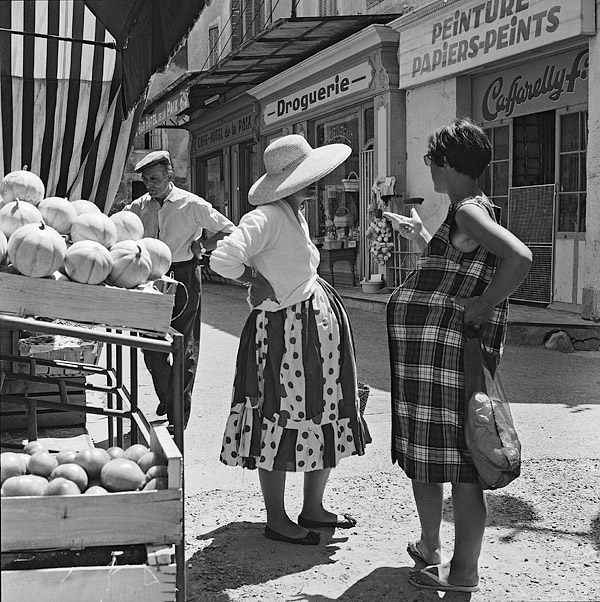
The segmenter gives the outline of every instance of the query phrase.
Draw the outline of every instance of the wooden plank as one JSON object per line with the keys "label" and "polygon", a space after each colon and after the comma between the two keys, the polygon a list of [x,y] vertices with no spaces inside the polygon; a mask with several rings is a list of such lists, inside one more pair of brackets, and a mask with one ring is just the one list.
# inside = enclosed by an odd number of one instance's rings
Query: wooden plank
{"label": "wooden plank", "polygon": [[153,452],[163,454],[168,462],[168,489],[181,489],[183,485],[183,461],[182,454],[165,426],[157,426],[152,429],[150,447]]}
{"label": "wooden plank", "polygon": [[51,278],[33,278],[4,271],[0,273],[0,313],[22,317],[35,316],[67,320],[77,322],[164,333],[169,329],[174,301],[174,287],[168,286],[165,293],[158,292],[150,283],[136,289],[127,289],[103,285],[89,285]]}
{"label": "wooden plank", "polygon": [[28,570],[2,571],[1,580],[1,599],[12,602],[30,602],[42,600],[46,602],[140,602],[169,602],[175,600],[176,582],[176,564],[151,566],[145,565],[135,565],[96,567],[76,567]]}
{"label": "wooden plank", "polygon": [[48,497],[2,497],[1,502],[1,551],[77,548],[107,545],[120,545],[144,543],[180,543],[182,535],[183,514],[182,490],[164,490],[118,493],[104,495],[79,495]]}

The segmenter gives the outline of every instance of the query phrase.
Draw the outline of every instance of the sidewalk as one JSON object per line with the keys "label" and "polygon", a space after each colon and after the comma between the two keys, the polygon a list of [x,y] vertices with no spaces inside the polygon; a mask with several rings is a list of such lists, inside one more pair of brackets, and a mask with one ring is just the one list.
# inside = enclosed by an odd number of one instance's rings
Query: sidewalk
{"label": "sidewalk", "polygon": [[[546,307],[542,305],[525,304],[514,302],[510,304],[507,344],[524,345],[542,345],[548,332],[559,330],[565,331],[569,336],[576,350],[596,351],[600,350],[600,323],[589,321],[582,318],[576,305],[562,304],[552,304]],[[359,287],[349,287],[335,286],[337,290],[343,298],[347,307],[383,314],[391,291],[385,288],[374,294],[364,294]]]}

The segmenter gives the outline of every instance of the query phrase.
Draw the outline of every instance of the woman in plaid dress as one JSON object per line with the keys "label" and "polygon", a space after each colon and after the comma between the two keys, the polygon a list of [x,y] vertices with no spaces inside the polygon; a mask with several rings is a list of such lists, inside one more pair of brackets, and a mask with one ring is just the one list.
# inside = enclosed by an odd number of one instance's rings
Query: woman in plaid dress
{"label": "woman in plaid dress", "polygon": [[[413,558],[430,566],[411,574],[410,582],[417,587],[446,591],[478,591],[478,563],[487,515],[486,500],[464,440],[464,407],[463,332],[465,324],[479,328],[483,344],[501,357],[508,310],[507,297],[519,286],[531,265],[531,253],[525,245],[497,222],[494,206],[478,187],[476,181],[491,159],[491,146],[484,132],[469,119],[462,119],[439,129],[430,137],[425,163],[430,167],[435,191],[447,194],[451,203],[447,217],[433,237],[426,230],[414,208],[410,218],[386,213],[400,234],[419,243],[422,253],[416,268],[389,298],[387,316],[392,378],[392,457],[412,480],[413,491],[421,524],[420,539],[409,542],[408,551]],[[454,554],[449,562],[443,562],[440,533],[443,501],[443,483],[452,483],[455,536]]]}

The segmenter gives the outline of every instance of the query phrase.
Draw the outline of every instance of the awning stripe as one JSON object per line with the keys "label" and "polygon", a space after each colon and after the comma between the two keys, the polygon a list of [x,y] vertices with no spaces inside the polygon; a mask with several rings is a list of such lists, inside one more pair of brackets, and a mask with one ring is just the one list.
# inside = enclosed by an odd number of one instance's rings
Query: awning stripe
{"label": "awning stripe", "polygon": [[[106,210],[112,202],[110,195],[116,194],[128,152],[129,146],[117,155],[124,125],[125,140],[129,139],[131,124],[123,124],[121,70],[116,51],[111,48],[48,38],[0,32],[0,98],[2,109],[0,124],[0,144],[3,160],[0,166],[0,177],[25,165],[41,177],[46,186],[46,196],[64,196],[90,199]],[[113,38],[83,3],[70,0],[26,0],[22,2],[0,2],[0,26],[6,29],[105,42],[114,42]]]}

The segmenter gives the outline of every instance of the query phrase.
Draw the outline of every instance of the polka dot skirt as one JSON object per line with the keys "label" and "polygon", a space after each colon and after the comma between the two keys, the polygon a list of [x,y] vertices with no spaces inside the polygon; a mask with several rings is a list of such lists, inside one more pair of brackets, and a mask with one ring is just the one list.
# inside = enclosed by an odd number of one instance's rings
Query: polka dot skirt
{"label": "polka dot skirt", "polygon": [[319,280],[319,285],[311,299],[276,312],[254,311],[248,319],[240,340],[231,411],[226,424],[220,460],[227,465],[286,471],[310,471],[334,467],[344,457],[363,454],[366,442],[366,429],[359,411],[354,350],[347,315],[337,292],[324,281]]}

